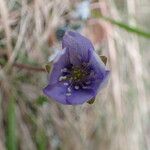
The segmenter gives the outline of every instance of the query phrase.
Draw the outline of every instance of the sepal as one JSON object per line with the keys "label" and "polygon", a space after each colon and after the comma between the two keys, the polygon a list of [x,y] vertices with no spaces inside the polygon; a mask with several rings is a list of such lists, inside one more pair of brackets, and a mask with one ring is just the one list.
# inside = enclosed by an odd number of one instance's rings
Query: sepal
{"label": "sepal", "polygon": [[100,58],[105,65],[106,65],[107,61],[107,57],[102,55],[101,54]]}
{"label": "sepal", "polygon": [[51,67],[51,63],[47,63],[45,66],[45,69],[47,73],[50,73]]}
{"label": "sepal", "polygon": [[93,104],[95,101],[96,100],[95,97],[90,100],[86,102],[89,104]]}

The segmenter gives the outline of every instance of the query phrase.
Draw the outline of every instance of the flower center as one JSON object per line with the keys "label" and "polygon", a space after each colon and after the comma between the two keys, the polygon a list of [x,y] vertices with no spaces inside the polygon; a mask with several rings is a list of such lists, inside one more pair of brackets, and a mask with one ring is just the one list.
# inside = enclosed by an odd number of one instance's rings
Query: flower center
{"label": "flower center", "polygon": [[84,69],[77,67],[73,67],[71,70],[71,76],[74,82],[79,82],[85,79],[88,74]]}
{"label": "flower center", "polygon": [[73,84],[78,84],[80,82],[84,81],[87,77],[89,75],[89,71],[87,71],[84,67],[80,66],[74,66],[70,67],[61,69],[62,74],[59,78],[59,81],[68,81],[72,83]]}

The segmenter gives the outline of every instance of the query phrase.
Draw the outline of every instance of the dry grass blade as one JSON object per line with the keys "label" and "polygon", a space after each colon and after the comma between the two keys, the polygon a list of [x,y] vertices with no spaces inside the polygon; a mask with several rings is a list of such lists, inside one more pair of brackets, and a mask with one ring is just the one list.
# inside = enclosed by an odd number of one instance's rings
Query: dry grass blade
{"label": "dry grass blade", "polygon": [[11,37],[11,30],[9,24],[9,11],[6,5],[6,1],[2,0],[0,0],[0,12],[2,19],[3,27],[5,31],[6,37],[7,49],[7,51],[8,59],[11,55],[12,50]]}

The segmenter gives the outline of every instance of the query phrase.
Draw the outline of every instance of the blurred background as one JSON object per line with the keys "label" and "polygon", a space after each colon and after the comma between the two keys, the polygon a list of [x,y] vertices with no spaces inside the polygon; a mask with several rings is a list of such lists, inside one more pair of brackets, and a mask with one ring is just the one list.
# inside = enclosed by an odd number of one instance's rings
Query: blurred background
{"label": "blurred background", "polygon": [[[95,0],[91,1],[69,0],[0,0],[0,150],[150,150],[150,79],[149,77],[150,69],[150,0]],[[108,57],[107,67],[111,70],[111,76],[108,85],[98,95],[94,104],[90,105],[85,103],[79,106],[68,106],[59,104],[43,95],[42,88],[46,86],[47,82],[47,74],[43,66],[53,58],[61,48],[61,40],[66,30],[75,30],[79,32],[90,39],[94,45],[95,49],[100,55],[104,55]]]}

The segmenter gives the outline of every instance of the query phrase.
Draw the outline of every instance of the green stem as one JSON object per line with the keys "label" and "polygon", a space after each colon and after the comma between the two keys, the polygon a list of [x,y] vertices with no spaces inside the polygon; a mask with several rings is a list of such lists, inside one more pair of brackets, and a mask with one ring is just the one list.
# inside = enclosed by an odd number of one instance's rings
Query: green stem
{"label": "green stem", "polygon": [[119,21],[114,20],[108,17],[102,16],[100,16],[102,19],[108,22],[117,26],[126,30],[126,31],[134,33],[140,35],[138,36],[142,36],[146,38],[150,38],[150,32],[147,32],[140,29],[136,27],[131,26],[123,23]]}

